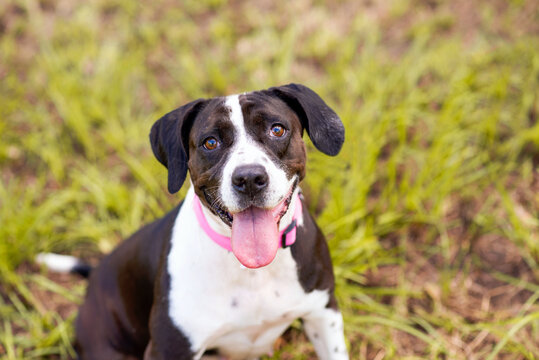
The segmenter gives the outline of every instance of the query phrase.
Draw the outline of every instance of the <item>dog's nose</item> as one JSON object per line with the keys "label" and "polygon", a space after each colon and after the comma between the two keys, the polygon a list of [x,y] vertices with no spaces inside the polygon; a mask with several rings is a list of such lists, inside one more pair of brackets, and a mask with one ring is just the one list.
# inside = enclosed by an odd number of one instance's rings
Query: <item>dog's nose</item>
{"label": "dog's nose", "polygon": [[260,165],[244,165],[236,168],[232,175],[232,183],[235,190],[241,193],[246,194],[253,196],[260,192],[262,190],[267,187],[269,179],[268,175],[264,167]]}

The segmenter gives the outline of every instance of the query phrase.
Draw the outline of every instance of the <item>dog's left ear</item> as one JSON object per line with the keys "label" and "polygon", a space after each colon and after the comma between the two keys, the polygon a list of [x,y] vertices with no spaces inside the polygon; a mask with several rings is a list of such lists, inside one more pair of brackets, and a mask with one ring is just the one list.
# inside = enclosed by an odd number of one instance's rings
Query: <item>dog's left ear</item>
{"label": "dog's left ear", "polygon": [[296,113],[316,148],[325,154],[333,156],[337,155],[342,147],[344,140],[344,127],[339,117],[316,93],[307,87],[299,84],[290,84],[282,86],[267,89],[282,100]]}
{"label": "dog's left ear", "polygon": [[168,191],[173,194],[179,191],[184,182],[187,175],[188,167],[188,135],[196,117],[203,107],[206,99],[198,99],[174,110],[161,117],[152,127],[150,134],[150,139],[152,150],[155,156],[168,170]]}

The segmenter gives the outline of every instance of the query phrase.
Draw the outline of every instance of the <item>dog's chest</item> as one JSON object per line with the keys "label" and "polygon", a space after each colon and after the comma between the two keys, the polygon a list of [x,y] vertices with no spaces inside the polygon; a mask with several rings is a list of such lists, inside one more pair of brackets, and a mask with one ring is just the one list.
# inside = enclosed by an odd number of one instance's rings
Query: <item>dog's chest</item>
{"label": "dog's chest", "polygon": [[[173,322],[190,340],[193,351],[202,354],[204,350],[215,348],[234,359],[250,358],[259,356],[270,351],[275,341],[293,320],[306,314],[315,309],[323,308],[329,299],[327,291],[316,291],[306,294],[298,281],[296,264],[289,249],[281,249],[273,262],[266,267],[254,270],[243,267],[232,254],[221,248],[211,241],[199,227],[191,211],[180,211],[173,232],[171,249],[168,258],[168,268],[170,279],[169,314]],[[188,196],[182,210],[188,209],[191,204]]]}

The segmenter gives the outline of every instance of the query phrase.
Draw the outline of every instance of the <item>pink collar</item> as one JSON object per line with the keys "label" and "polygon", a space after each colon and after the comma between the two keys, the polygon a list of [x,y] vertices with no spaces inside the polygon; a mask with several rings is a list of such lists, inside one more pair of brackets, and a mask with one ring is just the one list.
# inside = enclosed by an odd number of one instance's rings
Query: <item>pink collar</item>
{"label": "pink collar", "polygon": [[[232,251],[230,238],[220,234],[213,230],[208,223],[206,218],[203,213],[200,200],[196,194],[194,195],[193,208],[199,224],[207,235],[217,244],[228,251]],[[296,240],[297,219],[301,217],[302,213],[302,204],[299,195],[297,195],[297,199],[296,206],[292,222],[287,228],[280,232],[281,240],[280,247],[285,248],[292,245]]]}

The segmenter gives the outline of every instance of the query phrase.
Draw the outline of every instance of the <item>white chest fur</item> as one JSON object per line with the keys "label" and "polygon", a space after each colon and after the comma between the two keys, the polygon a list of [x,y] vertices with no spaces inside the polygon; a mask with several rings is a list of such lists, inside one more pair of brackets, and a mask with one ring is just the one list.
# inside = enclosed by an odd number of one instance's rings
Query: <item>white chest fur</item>
{"label": "white chest fur", "polygon": [[197,360],[206,349],[217,348],[224,354],[233,359],[250,359],[270,352],[274,342],[290,324],[295,319],[318,309],[323,309],[327,303],[329,296],[327,291],[316,290],[307,294],[302,288],[298,280],[296,263],[293,258],[290,249],[279,249],[276,257],[270,265],[257,269],[249,269],[242,266],[233,254],[215,244],[198,225],[197,219],[191,210],[194,193],[191,189],[188,193],[174,225],[171,248],[168,258],[168,270],[170,277],[169,314],[173,322],[189,339]]}

